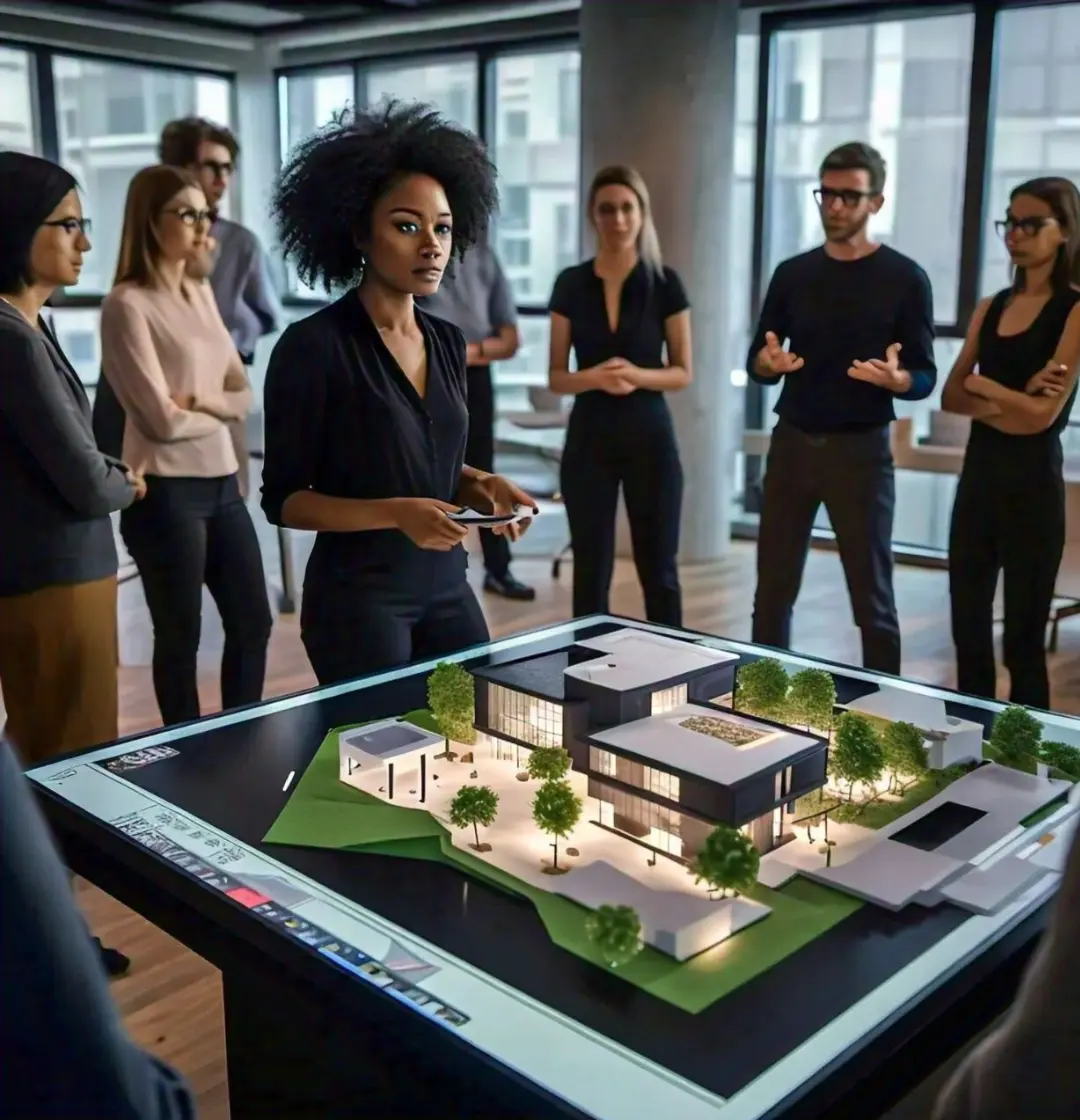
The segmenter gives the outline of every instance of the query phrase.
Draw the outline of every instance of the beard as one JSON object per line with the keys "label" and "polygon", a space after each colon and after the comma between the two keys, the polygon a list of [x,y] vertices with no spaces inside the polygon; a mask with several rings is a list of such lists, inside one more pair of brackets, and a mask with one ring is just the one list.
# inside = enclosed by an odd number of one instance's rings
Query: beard
{"label": "beard", "polygon": [[823,223],[826,240],[838,242],[847,241],[864,232],[869,220],[869,213],[858,219],[851,221],[841,221],[831,225],[827,220]]}

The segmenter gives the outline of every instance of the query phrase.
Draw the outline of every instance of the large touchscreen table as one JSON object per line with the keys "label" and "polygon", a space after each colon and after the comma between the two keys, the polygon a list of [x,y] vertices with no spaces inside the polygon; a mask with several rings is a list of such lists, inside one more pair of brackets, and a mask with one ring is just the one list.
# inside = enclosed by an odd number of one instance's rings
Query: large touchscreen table
{"label": "large touchscreen table", "polygon": [[56,826],[77,846],[95,838],[176,902],[230,917],[231,937],[269,936],[345,990],[463,1044],[462,1057],[502,1071],[567,1114],[611,1120],[752,1120],[788,1114],[823,1078],[872,1074],[856,1061],[872,1041],[970,972],[973,982],[1022,929],[1030,942],[1058,881],[1076,818],[1072,795],[1080,723],[1066,717],[1020,711],[907,682],[718,639],[601,616],[506,639],[447,660],[284,699],[81,754],[31,771]]}

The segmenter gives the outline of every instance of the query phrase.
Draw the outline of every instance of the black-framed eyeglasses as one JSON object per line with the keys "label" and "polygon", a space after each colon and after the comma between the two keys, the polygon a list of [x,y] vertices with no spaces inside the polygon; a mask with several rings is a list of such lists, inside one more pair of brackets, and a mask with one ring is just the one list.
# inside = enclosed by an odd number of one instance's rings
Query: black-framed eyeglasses
{"label": "black-framed eyeglasses", "polygon": [[235,165],[231,162],[222,162],[211,160],[204,160],[199,165],[200,169],[209,171],[213,174],[215,178],[224,179],[232,176],[235,172]]}
{"label": "black-framed eyeglasses", "polygon": [[1003,238],[1013,232],[1018,231],[1029,237],[1035,237],[1049,224],[1053,223],[1055,219],[1051,217],[1038,217],[1016,218],[1009,215],[1006,219],[995,221],[994,226],[997,233]]}
{"label": "black-framed eyeglasses", "polygon": [[90,233],[92,228],[92,220],[88,218],[72,218],[56,219],[43,222],[42,226],[62,229],[70,235],[80,234],[87,237]]}
{"label": "black-framed eyeglasses", "polygon": [[193,208],[166,209],[165,213],[175,214],[184,224],[192,227],[201,224],[212,224],[218,219],[218,211],[215,209],[197,210]]}
{"label": "black-framed eyeglasses", "polygon": [[874,197],[874,192],[849,189],[818,188],[813,191],[813,195],[819,207],[824,208],[830,207],[835,200],[840,200],[846,208],[855,208],[862,200]]}

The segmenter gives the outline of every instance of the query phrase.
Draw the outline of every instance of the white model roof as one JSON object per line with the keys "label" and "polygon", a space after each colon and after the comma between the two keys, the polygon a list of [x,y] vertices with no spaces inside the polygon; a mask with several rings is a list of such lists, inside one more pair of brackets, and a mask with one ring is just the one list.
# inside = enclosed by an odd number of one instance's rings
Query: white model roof
{"label": "white model roof", "polygon": [[972,722],[948,716],[944,699],[891,686],[884,686],[875,691],[841,706],[851,711],[877,717],[894,722],[905,721],[925,732],[931,731],[949,734],[982,726]]}
{"label": "white model roof", "polygon": [[362,755],[374,761],[391,762],[444,744],[443,737],[404,720],[389,719],[365,725],[340,733],[338,738],[339,750],[355,755]]}
{"label": "white model roof", "polygon": [[602,636],[576,642],[579,646],[603,653],[598,659],[572,665],[565,670],[567,676],[601,685],[614,691],[629,691],[692,674],[705,668],[718,666],[738,660],[737,655],[705,646],[696,642],[661,635],[633,628],[625,628]]}
{"label": "white model roof", "polygon": [[[589,738],[598,745],[606,745],[617,751],[625,751],[655,763],[658,768],[691,774],[721,785],[730,786],[762,772],[774,772],[784,767],[790,759],[812,746],[818,745],[818,739],[789,730],[776,728],[742,715],[690,703],[677,707],[661,715],[649,717],[595,733]],[[763,738],[751,744],[738,747],[711,734],[686,728],[681,723],[691,717],[701,717],[760,731]]]}

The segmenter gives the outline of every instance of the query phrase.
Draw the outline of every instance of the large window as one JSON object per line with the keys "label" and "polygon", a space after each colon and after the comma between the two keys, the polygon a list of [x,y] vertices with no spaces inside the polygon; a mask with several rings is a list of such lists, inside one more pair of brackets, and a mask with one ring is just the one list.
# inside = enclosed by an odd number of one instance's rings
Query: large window
{"label": "large window", "polygon": [[991,117],[992,135],[980,294],[989,294],[1007,285],[1010,267],[1004,246],[993,230],[993,220],[1003,218],[1010,190],[1031,177],[1060,174],[1080,183],[1080,3],[1005,10],[998,15],[995,96]]}
{"label": "large window", "polygon": [[0,47],[0,149],[34,152],[38,146],[34,124],[33,83],[31,59],[28,53],[24,51]]}
{"label": "large window", "polygon": [[500,685],[489,684],[489,725],[495,731],[526,744],[541,747],[563,747],[563,715],[562,706],[553,702],[534,697]]}
{"label": "large window", "polygon": [[[336,113],[355,101],[355,73],[351,67],[284,76],[278,78],[278,94],[280,143],[282,159],[299,142],[329,123]],[[286,264],[286,283],[289,293],[304,298],[326,298],[327,292],[313,289],[301,282],[292,263]]]}
{"label": "large window", "polygon": [[355,76],[351,66],[329,70],[282,76],[278,78],[278,98],[281,154],[283,158],[298,143],[329,122],[336,113],[355,101]]}
{"label": "large window", "polygon": [[915,258],[927,271],[933,285],[937,321],[952,324],[957,314],[960,243],[974,15],[961,14],[778,32],[773,44],[776,72],[770,123],[773,174],[768,185],[767,272],[784,259],[821,242],[820,220],[812,194],[822,157],[835,145],[863,138],[882,152],[889,167],[884,206],[870,225],[876,237]]}
{"label": "large window", "polygon": [[[495,60],[491,69],[493,95],[489,139],[500,176],[501,209],[497,226],[497,248],[519,304],[545,307],[558,272],[579,260],[579,67],[577,50],[504,55]],[[546,351],[541,369],[546,372]]]}
{"label": "large window", "polygon": [[128,186],[135,172],[156,162],[160,130],[171,119],[195,114],[225,125],[230,123],[231,83],[223,77],[54,55],[53,62],[61,162],[73,173],[83,187],[85,211],[94,220],[94,251],[88,255],[77,291],[99,293],[110,288],[119,248],[123,210]]}
{"label": "large window", "polygon": [[390,65],[365,69],[363,74],[367,105],[373,106],[388,98],[404,101],[416,101],[430,104],[443,115],[473,132],[478,131],[478,68],[475,56],[465,56],[447,61],[404,65]]}

